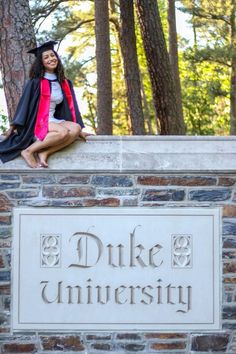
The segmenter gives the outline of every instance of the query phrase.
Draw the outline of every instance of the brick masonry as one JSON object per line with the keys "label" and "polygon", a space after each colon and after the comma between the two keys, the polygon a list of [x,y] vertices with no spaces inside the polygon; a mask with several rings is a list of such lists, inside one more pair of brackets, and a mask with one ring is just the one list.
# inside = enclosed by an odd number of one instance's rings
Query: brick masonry
{"label": "brick masonry", "polygon": [[[0,164],[0,354],[27,353],[55,354],[59,353],[70,354],[74,353],[89,354],[128,354],[135,353],[139,354],[224,353],[236,353],[236,168],[236,137],[92,137],[87,144],[77,142],[71,147],[50,157],[50,169],[28,169],[20,158],[3,165]],[[145,332],[99,332],[47,333],[35,332],[11,333],[11,278],[12,208],[17,206],[34,207],[73,207],[77,208],[88,207],[150,207],[154,208],[189,207],[222,207],[222,287],[223,291],[222,306],[222,330],[215,332],[183,332],[179,333]]]}
{"label": "brick masonry", "polygon": [[[31,170],[30,173],[22,172],[1,172],[0,177],[0,349],[0,353],[83,353],[176,353],[202,353],[211,352],[232,353],[236,352],[236,174],[177,174],[173,175],[157,174],[117,174],[107,173],[87,174],[75,172],[65,173],[53,172],[49,170]],[[10,329],[11,313],[11,268],[12,208],[17,206],[42,207],[97,207],[101,206],[112,207],[151,207],[155,208],[164,207],[211,207],[216,206],[222,208],[223,233],[222,240],[223,249],[222,256],[223,267],[222,282],[223,291],[222,308],[222,330],[218,332],[204,333],[143,333],[139,332],[131,333],[106,333],[102,332],[94,333],[22,333],[12,334]]]}

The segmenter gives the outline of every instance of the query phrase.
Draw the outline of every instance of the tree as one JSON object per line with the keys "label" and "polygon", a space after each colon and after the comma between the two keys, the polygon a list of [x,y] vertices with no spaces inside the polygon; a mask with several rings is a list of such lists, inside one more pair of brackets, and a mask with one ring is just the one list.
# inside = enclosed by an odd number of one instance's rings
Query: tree
{"label": "tree", "polygon": [[124,70],[127,92],[127,97],[132,129],[132,133],[135,135],[140,135],[145,134],[144,123],[144,119],[142,107],[141,87],[136,45],[134,18],[133,0],[120,0],[120,20],[121,24],[120,29],[120,40],[121,48],[123,59]]}
{"label": "tree", "polygon": [[160,121],[161,130],[161,134],[175,134],[177,135],[185,133],[185,128],[183,120],[179,117],[174,83],[167,50],[157,3],[156,0],[151,0],[147,1],[143,0],[137,0],[137,8],[139,21],[141,29],[148,66],[152,87],[154,104],[157,117]]}
{"label": "tree", "polygon": [[198,36],[201,41],[201,48],[198,48],[195,52],[195,60],[198,62],[207,61],[210,63],[217,63],[220,67],[224,66],[228,71],[229,78],[230,110],[230,134],[236,135],[236,23],[236,4],[235,0],[217,0],[213,1],[199,0],[182,0],[183,7],[182,10],[191,14],[194,21]]}
{"label": "tree", "polygon": [[109,28],[109,15],[108,0],[95,0],[95,24],[96,46],[97,79],[97,110],[98,128],[97,132],[100,136],[105,134],[112,135],[112,90],[111,67],[110,47]]}
{"label": "tree", "polygon": [[16,106],[22,93],[22,89],[28,76],[29,68],[33,59],[27,52],[30,48],[34,47],[36,43],[33,26],[32,27],[31,15],[28,0],[1,0],[0,5],[0,16],[1,20],[0,33],[0,69],[2,74],[4,90],[6,98],[8,110],[9,120],[12,119],[16,109]]}
{"label": "tree", "polygon": [[175,3],[175,0],[168,0],[168,15],[169,43],[169,55],[171,67],[172,68],[175,85],[177,102],[178,114],[181,120],[183,120],[182,98],[181,91],[181,87],[179,70],[178,57],[178,43],[177,39],[176,22]]}

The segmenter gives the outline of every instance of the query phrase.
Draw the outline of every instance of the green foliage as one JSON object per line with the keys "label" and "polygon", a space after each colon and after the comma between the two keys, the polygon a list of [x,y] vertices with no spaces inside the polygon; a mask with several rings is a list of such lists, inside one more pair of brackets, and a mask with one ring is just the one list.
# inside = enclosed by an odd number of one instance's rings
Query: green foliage
{"label": "green foliage", "polygon": [[9,121],[8,117],[4,114],[2,110],[0,110],[0,132],[1,134],[7,131],[9,125]]}
{"label": "green foliage", "polygon": [[230,112],[230,102],[229,98],[230,90],[230,68],[232,56],[232,45],[231,47],[229,32],[230,1],[226,0],[223,2],[220,0],[213,1],[199,0],[181,0],[182,11],[190,14],[190,20],[193,30],[195,41],[190,47],[188,42],[182,42],[180,57],[180,61],[182,85],[183,105],[188,134],[211,135],[228,135],[230,126],[229,120]]}
{"label": "green foliage", "polygon": [[[179,38],[179,59],[184,115],[187,128],[187,134],[196,135],[227,135],[229,131],[229,119],[230,103],[229,99],[230,85],[230,73],[231,57],[235,55],[234,48],[230,42],[229,18],[231,9],[231,0],[217,0],[213,1],[205,0],[177,0],[176,5],[184,12],[189,14],[189,22],[195,35],[195,41],[193,44],[185,38]],[[96,74],[94,16],[94,1],[87,0],[69,1],[45,0],[30,0],[31,8],[34,17],[38,40],[52,38],[61,41],[60,49],[64,47],[64,38],[70,45],[63,51],[62,58],[68,76],[78,88],[83,98],[83,116],[86,125],[96,132],[97,123],[96,118]],[[113,119],[114,123],[113,130],[115,135],[131,133],[129,117],[127,110],[126,92],[122,62],[117,29],[119,25],[119,9],[118,2],[114,1],[111,16],[111,45],[113,92]],[[153,104],[151,87],[142,40],[137,18],[135,18],[136,28],[137,49],[143,90],[145,121],[145,127],[148,134],[156,134],[158,130]],[[167,0],[158,0],[158,4],[166,40],[168,39]],[[47,13],[50,13],[52,26],[51,31],[42,29],[41,23]]]}

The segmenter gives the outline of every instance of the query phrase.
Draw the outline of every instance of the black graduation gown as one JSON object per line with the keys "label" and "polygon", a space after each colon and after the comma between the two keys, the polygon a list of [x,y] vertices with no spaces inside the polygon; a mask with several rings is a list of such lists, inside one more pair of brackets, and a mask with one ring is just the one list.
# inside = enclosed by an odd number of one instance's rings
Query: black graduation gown
{"label": "black graduation gown", "polygon": [[[40,95],[40,79],[36,78],[28,81],[25,86],[13,119],[12,124],[16,126],[17,132],[12,134],[0,143],[0,159],[4,163],[13,159],[20,155],[21,151],[25,149],[35,141],[34,133],[34,129],[36,121]],[[62,102],[56,106],[56,110],[54,116],[59,119],[63,119],[69,121],[73,121],[72,117],[65,94],[62,89],[64,98]],[[78,106],[72,84],[70,80],[68,80],[74,105],[76,118],[77,123],[84,129],[84,126]]]}

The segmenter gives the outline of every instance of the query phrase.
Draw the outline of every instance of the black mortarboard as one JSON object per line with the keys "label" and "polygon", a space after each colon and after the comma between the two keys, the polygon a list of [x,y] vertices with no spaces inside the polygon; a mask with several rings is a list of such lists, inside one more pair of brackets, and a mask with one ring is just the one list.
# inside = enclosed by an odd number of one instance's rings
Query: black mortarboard
{"label": "black mortarboard", "polygon": [[52,50],[54,49],[54,45],[58,43],[59,42],[53,41],[48,41],[41,45],[28,51],[27,53],[30,53],[35,55],[36,57],[38,54],[51,49]]}

